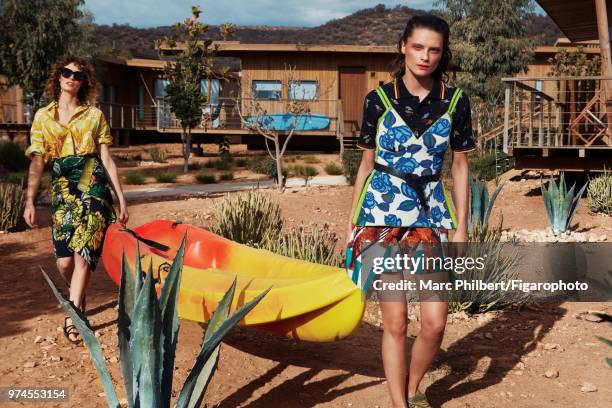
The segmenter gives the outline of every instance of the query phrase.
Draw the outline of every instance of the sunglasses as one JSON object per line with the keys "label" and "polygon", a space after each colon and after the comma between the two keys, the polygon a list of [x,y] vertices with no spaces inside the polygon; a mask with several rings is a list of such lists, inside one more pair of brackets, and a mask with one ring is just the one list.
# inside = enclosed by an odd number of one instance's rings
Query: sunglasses
{"label": "sunglasses", "polygon": [[82,71],[73,71],[68,68],[64,67],[59,69],[60,73],[64,78],[68,79],[72,77],[77,81],[83,81],[85,78],[85,73]]}

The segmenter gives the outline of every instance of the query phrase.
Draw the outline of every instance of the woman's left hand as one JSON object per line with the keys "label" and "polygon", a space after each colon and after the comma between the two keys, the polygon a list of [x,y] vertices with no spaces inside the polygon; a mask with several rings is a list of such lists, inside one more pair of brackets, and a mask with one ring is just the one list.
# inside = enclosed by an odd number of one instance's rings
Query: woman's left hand
{"label": "woman's left hand", "polygon": [[129,215],[127,207],[127,205],[124,200],[120,202],[120,212],[119,216],[117,220],[121,225],[125,227],[129,219]]}

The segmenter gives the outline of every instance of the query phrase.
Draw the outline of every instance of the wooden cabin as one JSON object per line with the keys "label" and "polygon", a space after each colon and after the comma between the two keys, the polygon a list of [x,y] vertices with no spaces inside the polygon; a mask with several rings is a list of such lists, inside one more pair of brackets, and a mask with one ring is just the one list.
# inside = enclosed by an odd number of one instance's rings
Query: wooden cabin
{"label": "wooden cabin", "polygon": [[[592,2],[579,2],[560,0],[538,0],[539,4],[553,19],[568,39],[559,41],[550,51],[551,56],[562,48],[580,44],[587,56],[601,55],[601,76],[549,76],[550,64],[537,60],[526,75],[503,79],[506,87],[503,125],[500,129],[503,136],[503,151],[515,158],[515,167],[519,169],[542,169],[576,171],[600,171],[606,168],[612,168],[612,68],[610,64],[610,41],[608,31],[608,13],[605,0],[596,0]],[[540,55],[545,58],[546,49],[540,48]],[[489,133],[494,136],[498,128]]]}
{"label": "wooden cabin", "polygon": [[[240,116],[248,119],[254,112],[252,108],[256,103],[272,117],[287,112],[287,102],[299,103],[310,111],[309,124],[315,117],[319,120],[318,125],[296,129],[292,141],[294,145],[317,147],[351,147],[356,144],[362,121],[364,97],[369,91],[390,80],[389,68],[397,49],[391,46],[332,45],[274,44],[254,44],[235,41],[220,41],[216,56],[236,59],[240,62],[239,87],[232,96],[219,98],[219,106],[210,106],[211,110],[219,109],[225,118],[219,126],[219,131],[225,129],[225,133],[233,136],[234,140],[253,146],[263,147],[263,138],[247,128]],[[209,128],[205,133],[216,132]],[[241,114],[236,113],[237,107]],[[289,132],[281,131],[283,135]]]}

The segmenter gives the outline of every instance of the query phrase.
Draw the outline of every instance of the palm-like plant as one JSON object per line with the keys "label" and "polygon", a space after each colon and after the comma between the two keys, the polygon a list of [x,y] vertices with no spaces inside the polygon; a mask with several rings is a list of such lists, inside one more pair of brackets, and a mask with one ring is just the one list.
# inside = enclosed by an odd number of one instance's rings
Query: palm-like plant
{"label": "palm-like plant", "polygon": [[[143,272],[140,262],[140,252],[137,246],[135,272],[131,271],[124,253],[122,263],[122,271],[119,300],[118,332],[121,367],[129,408],[149,407],[156,408],[170,408],[174,365],[179,328],[177,301],[186,239],[184,238],[157,297],[151,263],[143,282]],[[254,308],[270,289],[263,292],[228,316],[236,285],[236,279],[219,303],[208,324],[204,336],[202,347],[176,401],[176,408],[200,407],[204,394],[217,366],[221,340],[250,310]],[[102,354],[100,345],[85,315],[61,294],[43,269],[44,276],[61,305],[78,329],[91,356],[93,363],[101,378],[109,407],[119,408],[120,404]]]}

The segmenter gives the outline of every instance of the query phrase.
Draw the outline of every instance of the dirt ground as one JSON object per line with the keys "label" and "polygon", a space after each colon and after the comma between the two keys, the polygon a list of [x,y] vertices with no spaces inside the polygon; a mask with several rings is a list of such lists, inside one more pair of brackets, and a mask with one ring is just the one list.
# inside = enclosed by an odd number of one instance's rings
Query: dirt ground
{"label": "dirt ground", "polygon": [[[612,326],[587,320],[582,312],[597,310],[612,313],[612,303],[572,303],[564,302],[491,313],[475,318],[450,317],[441,350],[422,384],[433,407],[497,408],[610,407],[612,399],[612,371],[604,360],[612,355],[612,350],[594,336],[612,337]],[[379,324],[378,305],[371,303],[363,323],[352,335],[341,341],[323,344],[300,342],[241,327],[234,329],[223,341],[218,370],[204,398],[211,407],[390,407],[380,353],[382,329]],[[40,266],[58,280],[51,249],[49,208],[40,207],[37,214],[40,229],[0,235],[0,319],[3,323],[0,336],[0,350],[4,350],[0,364],[0,386],[69,387],[71,395],[68,403],[22,404],[26,406],[65,407],[106,407],[102,385],[84,347],[70,345],[61,332],[63,314],[40,272]],[[279,201],[288,227],[316,222],[320,225],[326,221],[344,243],[352,187],[331,187],[291,188],[282,193],[275,191],[268,192]],[[120,397],[124,398],[118,359],[116,324],[117,286],[108,278],[100,262],[88,289],[88,316],[98,334]],[[547,222],[541,197],[538,191],[539,179],[513,180],[519,173],[511,172],[504,177],[510,179],[499,198],[493,218],[503,212],[505,229],[513,230],[546,228]],[[130,203],[130,226],[134,227],[156,218],[178,219],[205,228],[211,220],[209,210],[218,196],[171,201]],[[196,323],[182,319],[177,353],[174,389],[177,395],[199,350],[203,329]],[[612,239],[612,218],[590,215],[583,199],[574,222],[580,232],[584,230]],[[407,341],[410,348],[420,324],[414,319],[409,324]]]}

